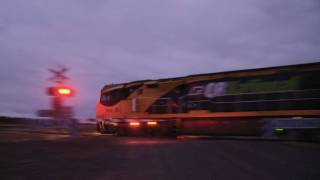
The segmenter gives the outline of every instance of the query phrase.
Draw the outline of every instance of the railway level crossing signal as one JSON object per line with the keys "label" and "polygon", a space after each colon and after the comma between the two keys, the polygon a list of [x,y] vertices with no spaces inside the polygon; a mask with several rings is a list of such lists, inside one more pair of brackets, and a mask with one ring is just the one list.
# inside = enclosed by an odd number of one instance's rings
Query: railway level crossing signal
{"label": "railway level crossing signal", "polygon": [[51,109],[39,110],[36,114],[40,117],[51,117],[55,119],[68,119],[72,118],[73,114],[73,108],[69,106],[64,106],[63,103],[64,99],[75,95],[75,92],[73,88],[65,85],[65,81],[69,79],[65,74],[69,69],[63,66],[59,66],[58,69],[49,69],[49,72],[53,73],[53,76],[48,80],[56,84],[55,86],[49,87],[48,87],[46,91],[47,95],[52,97],[51,104]]}

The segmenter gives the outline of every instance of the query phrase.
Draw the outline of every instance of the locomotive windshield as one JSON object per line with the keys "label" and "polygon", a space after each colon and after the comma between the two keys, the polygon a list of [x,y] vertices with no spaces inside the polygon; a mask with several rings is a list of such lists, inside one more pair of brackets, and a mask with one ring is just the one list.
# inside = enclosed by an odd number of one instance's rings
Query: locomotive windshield
{"label": "locomotive windshield", "polygon": [[115,90],[108,92],[102,94],[101,97],[100,102],[105,105],[110,106],[117,104],[119,101],[125,98],[126,98],[127,92],[125,89],[119,89]]}
{"label": "locomotive windshield", "polygon": [[139,83],[138,85],[134,85],[126,88],[121,88],[107,92],[101,94],[101,96],[100,100],[101,104],[108,106],[112,106],[116,104],[120,101],[127,98],[127,97],[141,86]]}

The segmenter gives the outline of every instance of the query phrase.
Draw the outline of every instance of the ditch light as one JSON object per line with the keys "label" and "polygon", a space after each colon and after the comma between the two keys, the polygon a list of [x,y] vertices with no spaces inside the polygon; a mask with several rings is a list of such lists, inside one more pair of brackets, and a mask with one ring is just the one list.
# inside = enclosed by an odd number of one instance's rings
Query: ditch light
{"label": "ditch light", "polygon": [[155,121],[148,121],[147,124],[149,126],[155,126],[159,124]]}
{"label": "ditch light", "polygon": [[128,124],[132,127],[139,127],[140,126],[140,122],[131,122]]}

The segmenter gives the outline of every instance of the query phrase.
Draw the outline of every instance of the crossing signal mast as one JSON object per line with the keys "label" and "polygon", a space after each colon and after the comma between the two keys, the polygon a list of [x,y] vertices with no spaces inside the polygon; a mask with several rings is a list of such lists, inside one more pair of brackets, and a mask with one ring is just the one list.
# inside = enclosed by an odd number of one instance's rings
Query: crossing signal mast
{"label": "crossing signal mast", "polygon": [[48,96],[52,96],[51,105],[51,109],[47,110],[39,110],[38,112],[38,116],[43,117],[51,117],[55,119],[68,119],[72,118],[73,114],[73,108],[70,106],[64,106],[63,103],[66,98],[72,97],[76,94],[73,88],[64,84],[69,79],[65,74],[69,69],[61,65],[56,69],[49,69],[49,71],[54,75],[48,80],[56,84],[55,86],[49,87],[48,87],[46,92]]}

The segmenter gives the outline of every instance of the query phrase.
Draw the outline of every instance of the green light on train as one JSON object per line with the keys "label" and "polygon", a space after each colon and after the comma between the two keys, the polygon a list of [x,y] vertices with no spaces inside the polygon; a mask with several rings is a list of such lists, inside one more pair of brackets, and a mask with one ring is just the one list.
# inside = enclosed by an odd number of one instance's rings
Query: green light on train
{"label": "green light on train", "polygon": [[284,132],[284,129],[282,128],[275,128],[275,131],[278,132]]}

